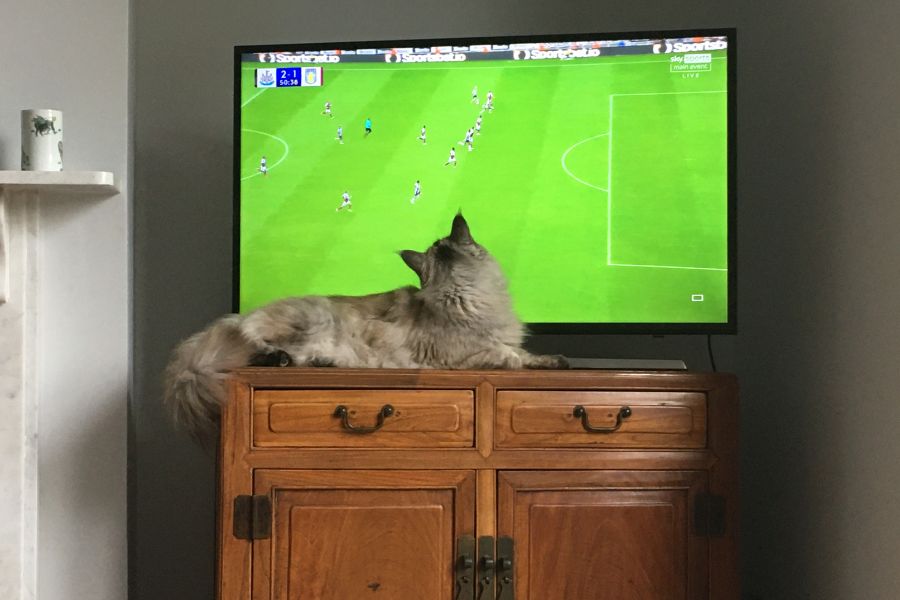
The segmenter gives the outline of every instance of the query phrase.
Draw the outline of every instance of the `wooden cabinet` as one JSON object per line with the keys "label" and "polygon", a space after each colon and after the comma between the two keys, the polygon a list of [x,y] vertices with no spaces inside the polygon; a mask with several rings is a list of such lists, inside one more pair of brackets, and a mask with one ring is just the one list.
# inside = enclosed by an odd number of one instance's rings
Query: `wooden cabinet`
{"label": "wooden cabinet", "polygon": [[475,471],[281,470],[266,470],[255,473],[254,493],[269,496],[273,506],[271,544],[258,543],[253,559],[253,592],[253,598],[339,600],[363,597],[364,591],[379,592],[383,589],[388,597],[451,600],[453,591],[455,539],[474,530]]}
{"label": "wooden cabinet", "polygon": [[478,372],[299,369],[245,369],[230,379],[230,401],[223,417],[220,451],[219,600],[685,600],[738,598],[737,555],[737,396],[735,378],[725,375],[658,372],[555,371]]}
{"label": "wooden cabinet", "polygon": [[689,514],[696,497],[707,489],[706,473],[695,471],[514,471],[500,473],[498,534],[514,539],[516,552],[517,598],[535,600],[554,598],[569,600],[656,600],[708,598],[707,573],[707,540],[704,536],[691,535]]}

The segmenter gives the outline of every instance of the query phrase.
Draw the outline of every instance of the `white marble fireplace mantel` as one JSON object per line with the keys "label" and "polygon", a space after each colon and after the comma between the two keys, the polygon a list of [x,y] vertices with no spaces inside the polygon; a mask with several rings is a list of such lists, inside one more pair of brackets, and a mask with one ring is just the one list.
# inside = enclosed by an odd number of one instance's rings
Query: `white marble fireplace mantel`
{"label": "white marble fireplace mantel", "polygon": [[39,206],[42,197],[62,198],[66,200],[95,199],[117,194],[112,173],[101,171],[49,172],[27,171],[0,171],[0,414],[0,488],[0,553],[0,598],[14,600],[35,600],[37,575],[37,449],[38,431],[35,374],[38,319],[37,309],[40,235]]}
{"label": "white marble fireplace mantel", "polygon": [[57,196],[64,195],[72,198],[106,196],[117,193],[113,174],[105,171],[0,171],[0,304],[4,303],[10,291],[11,266],[9,262],[15,260],[9,250],[11,239],[9,218],[6,213],[14,209],[7,206],[19,202],[37,201],[41,195],[50,194]]}

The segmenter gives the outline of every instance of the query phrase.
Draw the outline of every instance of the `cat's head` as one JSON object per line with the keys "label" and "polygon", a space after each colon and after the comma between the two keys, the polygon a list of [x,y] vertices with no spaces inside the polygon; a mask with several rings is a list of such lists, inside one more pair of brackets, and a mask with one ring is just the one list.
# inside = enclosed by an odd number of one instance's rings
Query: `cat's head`
{"label": "cat's head", "polygon": [[460,212],[454,218],[450,234],[436,241],[424,253],[406,249],[400,253],[404,261],[419,277],[422,290],[445,291],[473,289],[477,288],[481,290],[493,289],[506,291],[506,282],[497,263],[485,249],[475,241],[463,216]]}

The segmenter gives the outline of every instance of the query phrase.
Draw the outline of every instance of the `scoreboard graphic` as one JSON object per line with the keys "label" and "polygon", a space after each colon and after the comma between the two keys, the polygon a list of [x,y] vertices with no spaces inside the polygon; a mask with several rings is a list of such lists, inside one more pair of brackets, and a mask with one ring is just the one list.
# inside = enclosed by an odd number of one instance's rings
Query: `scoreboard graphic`
{"label": "scoreboard graphic", "polygon": [[321,87],[323,80],[322,67],[307,67],[302,67],[256,68],[255,87],[260,88],[293,87]]}

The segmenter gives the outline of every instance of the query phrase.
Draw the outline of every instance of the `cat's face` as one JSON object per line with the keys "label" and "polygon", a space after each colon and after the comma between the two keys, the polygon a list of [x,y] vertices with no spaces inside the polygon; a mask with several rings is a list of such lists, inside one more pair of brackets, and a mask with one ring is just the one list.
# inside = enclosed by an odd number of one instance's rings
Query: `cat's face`
{"label": "cat's face", "polygon": [[467,283],[480,278],[480,273],[486,268],[493,270],[495,264],[486,250],[473,240],[467,223],[461,214],[457,214],[453,221],[450,235],[438,240],[424,253],[406,249],[400,253],[404,261],[419,277],[422,289],[431,288],[467,280]]}

